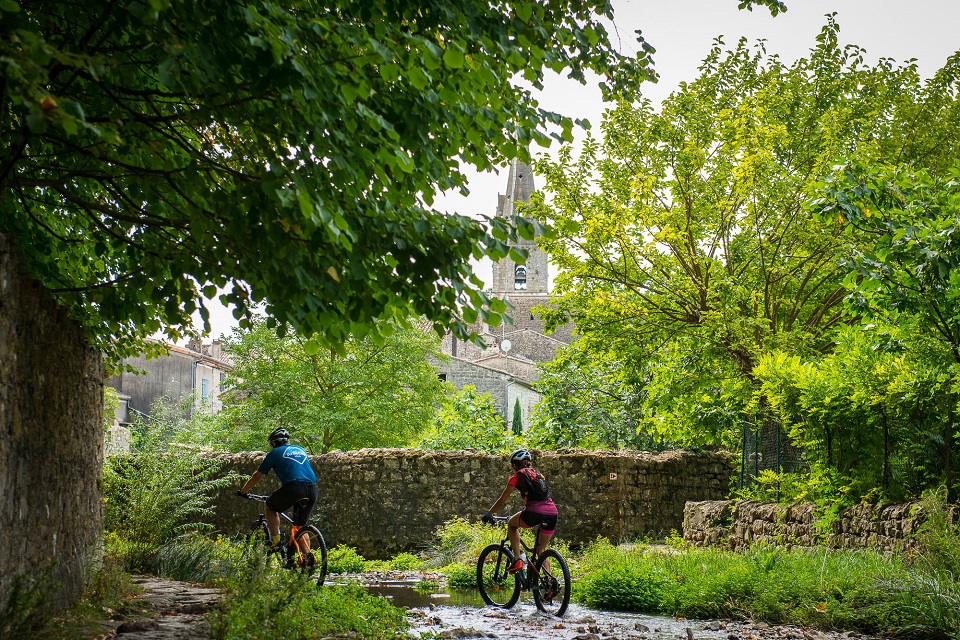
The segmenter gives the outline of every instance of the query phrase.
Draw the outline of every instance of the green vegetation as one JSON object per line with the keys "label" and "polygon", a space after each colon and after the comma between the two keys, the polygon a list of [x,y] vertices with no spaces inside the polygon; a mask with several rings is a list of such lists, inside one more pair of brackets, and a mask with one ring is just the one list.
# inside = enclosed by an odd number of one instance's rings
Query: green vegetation
{"label": "green vegetation", "polygon": [[861,48],[839,42],[839,27],[830,16],[808,56],[788,65],[774,53],[742,41],[728,49],[718,40],[693,81],[682,85],[658,107],[640,97],[619,104],[605,116],[602,140],[588,139],[576,159],[570,146],[536,168],[547,184],[524,211],[552,229],[537,240],[557,265],[554,308],[541,310],[549,326],[574,321],[580,338],[544,369],[534,437],[543,446],[664,447],[680,445],[739,448],[747,415],[764,424],[779,422],[810,468],[783,499],[821,499],[825,501],[917,497],[924,489],[946,484],[953,498],[960,494],[960,431],[956,427],[960,346],[957,306],[957,158],[960,148],[960,54],[953,55],[933,78],[922,80],[915,65],[884,60],[868,65]]}
{"label": "green vegetation", "polygon": [[318,454],[334,449],[348,450],[369,447],[403,446],[420,433],[422,425],[431,423],[448,386],[441,382],[428,358],[439,357],[439,338],[421,327],[381,327],[382,340],[351,338],[342,343],[342,355],[330,349],[316,350],[307,339],[292,334],[281,338],[262,321],[256,321],[250,330],[235,330],[225,344],[235,365],[224,400],[224,410],[218,417],[218,428],[203,433],[206,443],[220,450],[237,451],[258,450],[264,447],[265,429],[286,426],[309,452]]}
{"label": "green vegetation", "polygon": [[184,535],[184,549],[197,545],[197,539],[189,534],[212,529],[203,519],[211,510],[210,498],[216,491],[236,483],[236,479],[228,475],[220,476],[220,463],[196,450],[186,449],[174,442],[175,437],[193,424],[174,408],[165,408],[158,402],[153,420],[142,422],[134,428],[134,453],[126,456],[111,456],[106,459],[103,480],[106,531],[115,551],[122,555],[130,571],[150,571],[161,558],[157,555],[164,547],[168,563],[180,537]]}
{"label": "green vegetation", "polygon": [[268,572],[262,559],[242,565],[223,585],[226,595],[217,610],[210,618],[215,638],[219,640],[266,640],[276,638],[296,638],[300,640],[312,640],[333,636],[349,636],[367,639],[395,638],[408,627],[404,611],[389,604],[387,600],[369,595],[359,586],[326,586],[320,589],[292,572]]}
{"label": "green vegetation", "polygon": [[441,406],[431,426],[423,432],[415,442],[417,448],[440,450],[475,449],[489,453],[504,453],[514,450],[519,446],[520,440],[513,432],[507,429],[502,416],[497,412],[493,397],[486,393],[479,393],[473,385],[466,385],[446,400]]}
{"label": "green vegetation", "polygon": [[956,578],[941,566],[935,569],[929,560],[945,549],[926,547],[916,556],[885,555],[871,550],[795,549],[756,547],[741,553],[715,549],[689,549],[670,551],[647,547],[625,550],[598,540],[578,558],[574,597],[588,606],[705,619],[744,619],[874,633],[898,633],[904,637],[959,638],[957,607],[958,588]]}

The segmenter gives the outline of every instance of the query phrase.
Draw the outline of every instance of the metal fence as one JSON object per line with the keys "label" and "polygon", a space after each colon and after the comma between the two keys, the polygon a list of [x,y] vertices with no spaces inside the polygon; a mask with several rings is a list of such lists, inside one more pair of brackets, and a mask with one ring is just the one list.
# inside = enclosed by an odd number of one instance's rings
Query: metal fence
{"label": "metal fence", "polygon": [[[741,489],[749,487],[754,484],[761,471],[768,470],[778,474],[783,473],[793,473],[803,470],[805,463],[801,450],[791,442],[786,430],[780,422],[765,412],[759,412],[753,415],[742,416],[742,452],[739,485]],[[777,495],[778,500],[780,491],[778,484]]]}

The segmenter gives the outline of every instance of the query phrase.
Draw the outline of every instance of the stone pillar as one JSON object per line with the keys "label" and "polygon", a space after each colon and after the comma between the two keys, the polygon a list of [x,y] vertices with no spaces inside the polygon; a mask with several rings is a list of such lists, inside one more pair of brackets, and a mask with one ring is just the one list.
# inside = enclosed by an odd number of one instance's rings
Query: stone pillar
{"label": "stone pillar", "polygon": [[99,352],[91,347],[81,327],[59,308],[47,290],[27,275],[20,253],[9,236],[0,235],[0,461],[0,605],[5,605],[12,583],[19,575],[36,581],[46,575],[49,582],[41,583],[50,604],[59,609],[68,606],[79,596],[89,571],[98,568],[102,554],[103,511],[99,485],[102,473],[103,439],[103,363]]}

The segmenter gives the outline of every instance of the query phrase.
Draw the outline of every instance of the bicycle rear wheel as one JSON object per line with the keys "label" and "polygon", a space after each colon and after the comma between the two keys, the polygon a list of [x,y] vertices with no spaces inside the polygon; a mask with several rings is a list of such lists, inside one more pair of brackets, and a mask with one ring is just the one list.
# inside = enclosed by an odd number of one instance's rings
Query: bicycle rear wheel
{"label": "bicycle rear wheel", "polygon": [[[557,616],[562,616],[568,607],[570,596],[571,582],[569,569],[563,557],[556,550],[550,549],[540,555],[535,566],[539,577],[538,588],[534,590],[534,599],[537,606],[543,612]],[[549,559],[549,569],[545,566]]]}
{"label": "bicycle rear wheel", "polygon": [[509,608],[515,605],[519,598],[520,592],[520,583],[518,574],[510,574],[506,571],[513,565],[514,559],[511,552],[505,545],[491,544],[486,547],[479,556],[476,569],[477,577],[477,586],[484,601],[489,605],[505,608]]}
{"label": "bicycle rear wheel", "polygon": [[[295,539],[296,545],[291,551],[291,556],[290,560],[292,567],[302,573],[319,586],[323,584],[327,571],[327,550],[324,538],[316,526],[310,525],[298,529]],[[303,552],[308,546],[310,550],[308,554]]]}

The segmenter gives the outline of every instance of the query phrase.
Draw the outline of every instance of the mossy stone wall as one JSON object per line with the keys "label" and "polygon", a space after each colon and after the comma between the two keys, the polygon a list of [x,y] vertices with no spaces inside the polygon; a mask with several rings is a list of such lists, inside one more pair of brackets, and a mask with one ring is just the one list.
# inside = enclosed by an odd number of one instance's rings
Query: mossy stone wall
{"label": "mossy stone wall", "polygon": [[[511,473],[507,457],[467,451],[432,452],[400,449],[369,449],[313,456],[311,460],[319,479],[319,498],[314,520],[320,522],[329,545],[344,544],[357,548],[366,558],[379,558],[422,547],[431,541],[438,526],[456,516],[476,521],[501,493]],[[684,505],[689,500],[717,499],[726,495],[733,469],[730,459],[722,454],[675,451],[659,454],[636,452],[560,452],[535,455],[535,465],[546,475],[561,515],[557,536],[573,543],[587,542],[601,536],[617,541],[681,530]],[[260,505],[233,495],[239,485],[216,496],[216,528],[229,535],[244,530],[257,516]],[[224,472],[232,471],[247,476],[256,469],[264,453],[217,454],[225,463]],[[276,487],[271,473],[254,492],[267,493]],[[521,502],[515,496],[502,513],[519,511]]]}

